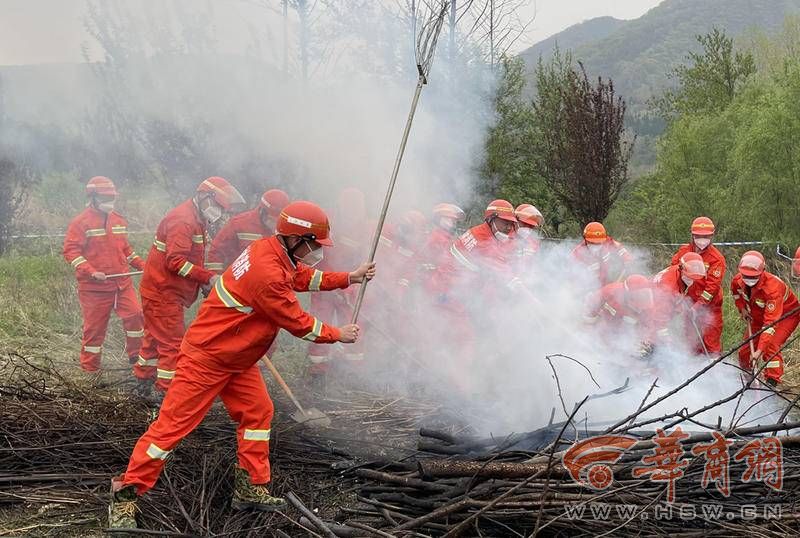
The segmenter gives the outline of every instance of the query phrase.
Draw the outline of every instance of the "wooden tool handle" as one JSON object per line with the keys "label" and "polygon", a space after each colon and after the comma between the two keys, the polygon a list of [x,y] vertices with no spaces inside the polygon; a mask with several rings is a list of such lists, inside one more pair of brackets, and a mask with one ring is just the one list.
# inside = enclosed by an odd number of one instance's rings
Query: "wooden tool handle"
{"label": "wooden tool handle", "polygon": [[306,414],[304,409],[296,398],[291,390],[273,364],[269,358],[265,355],[262,360],[282,389],[301,413]]}

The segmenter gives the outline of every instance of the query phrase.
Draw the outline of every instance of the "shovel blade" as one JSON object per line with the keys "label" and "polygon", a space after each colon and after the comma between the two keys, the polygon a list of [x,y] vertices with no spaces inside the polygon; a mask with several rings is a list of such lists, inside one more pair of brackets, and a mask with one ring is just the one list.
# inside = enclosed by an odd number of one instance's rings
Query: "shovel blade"
{"label": "shovel blade", "polygon": [[297,411],[291,414],[290,418],[294,421],[300,424],[303,424],[314,427],[328,427],[332,424],[330,418],[321,411],[316,408],[306,408],[305,412]]}

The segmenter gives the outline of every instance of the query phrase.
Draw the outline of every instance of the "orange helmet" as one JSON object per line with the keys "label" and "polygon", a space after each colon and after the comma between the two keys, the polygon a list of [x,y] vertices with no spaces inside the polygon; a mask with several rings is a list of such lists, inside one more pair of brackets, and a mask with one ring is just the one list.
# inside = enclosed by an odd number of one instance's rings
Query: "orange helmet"
{"label": "orange helmet", "polygon": [[208,178],[201,183],[196,190],[197,194],[207,194],[219,205],[226,211],[232,211],[238,206],[245,206],[245,201],[237,189],[230,184],[227,180],[221,177],[214,176]]}
{"label": "orange helmet", "polygon": [[270,189],[265,192],[260,199],[260,205],[266,210],[268,214],[275,216],[279,215],[282,210],[288,205],[290,201],[288,196],[284,191],[277,189]]}
{"label": "orange helmet", "polygon": [[605,242],[608,238],[608,235],[606,230],[602,223],[596,222],[591,222],[586,225],[583,231],[584,240],[588,243],[594,243],[596,244]]}
{"label": "orange helmet", "polygon": [[690,252],[683,255],[680,259],[679,264],[681,275],[695,281],[701,280],[706,277],[706,266],[700,254],[694,252]]}
{"label": "orange helmet", "polygon": [[535,228],[542,226],[544,222],[543,214],[534,206],[530,204],[520,204],[515,210],[515,215],[519,222]]}
{"label": "orange helmet", "polygon": [[464,211],[459,207],[453,204],[447,203],[439,203],[433,209],[433,213],[434,217],[444,217],[451,218],[457,221],[463,220],[465,217]]}
{"label": "orange helmet", "polygon": [[280,213],[276,227],[276,234],[286,236],[298,236],[304,239],[313,240],[325,246],[334,246],[330,236],[330,227],[327,215],[321,208],[312,202],[304,201],[297,201],[287,204]]}
{"label": "orange helmet", "polygon": [[703,216],[697,218],[692,222],[691,231],[692,235],[703,236],[709,236],[715,234],[715,226],[713,222],[710,218]]}
{"label": "orange helmet", "polygon": [[746,277],[756,278],[761,276],[765,270],[765,258],[759,251],[747,251],[742,257],[738,266],[739,273]]}
{"label": "orange helmet", "polygon": [[638,310],[643,310],[652,307],[654,303],[652,284],[648,278],[642,275],[636,274],[627,277],[624,282],[624,286],[626,301],[632,306]]}
{"label": "orange helmet", "polygon": [[487,221],[495,218],[499,218],[510,222],[517,223],[517,220],[515,216],[513,204],[505,200],[498,199],[490,203],[485,210],[484,217]]}
{"label": "orange helmet", "polygon": [[97,195],[112,196],[117,196],[118,194],[114,184],[111,179],[104,176],[95,176],[89,180],[86,186],[86,194],[90,197]]}
{"label": "orange helmet", "polygon": [[792,266],[792,276],[795,278],[800,278],[800,247],[798,247],[795,254]]}

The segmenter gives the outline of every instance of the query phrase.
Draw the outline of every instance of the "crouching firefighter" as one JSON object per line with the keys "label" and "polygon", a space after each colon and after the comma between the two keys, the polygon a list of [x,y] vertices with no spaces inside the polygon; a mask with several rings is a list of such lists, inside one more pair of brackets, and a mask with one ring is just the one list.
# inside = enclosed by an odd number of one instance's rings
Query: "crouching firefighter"
{"label": "crouching firefighter", "polygon": [[275,235],[252,242],[220,277],[187,332],[181,346],[176,373],[157,418],[136,444],[124,474],[112,479],[112,498],[109,513],[109,528],[135,528],[136,499],[154,486],[171,451],[202,421],[216,398],[220,397],[232,418],[237,422],[238,462],[235,468],[235,486],[232,503],[233,509],[275,510],[284,506],[284,500],[271,494],[268,488],[270,482],[269,443],[273,406],[257,364],[282,329],[300,338],[317,343],[353,343],[359,339],[359,327],[351,324],[337,328],[323,323],[303,310],[294,292],[342,289],[372,278],[375,273],[374,263],[365,263],[353,272],[323,272],[310,268],[321,260],[322,245],[332,246],[328,218],[318,206],[304,200],[288,204],[280,214]]}

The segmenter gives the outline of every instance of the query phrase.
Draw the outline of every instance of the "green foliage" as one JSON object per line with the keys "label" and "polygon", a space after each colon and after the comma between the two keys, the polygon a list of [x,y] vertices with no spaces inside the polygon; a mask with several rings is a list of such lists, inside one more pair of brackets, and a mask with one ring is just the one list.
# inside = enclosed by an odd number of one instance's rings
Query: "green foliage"
{"label": "green foliage", "polygon": [[691,63],[680,65],[673,70],[670,76],[678,81],[678,89],[666,91],[662,97],[656,100],[656,104],[664,117],[669,118],[673,116],[701,112],[713,112],[724,108],[730,104],[733,99],[747,81],[755,72],[755,63],[752,53],[735,51],[733,40],[718,28],[714,28],[709,34],[697,36],[697,40],[703,49],[699,52],[690,52],[686,59]]}

